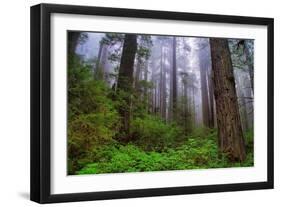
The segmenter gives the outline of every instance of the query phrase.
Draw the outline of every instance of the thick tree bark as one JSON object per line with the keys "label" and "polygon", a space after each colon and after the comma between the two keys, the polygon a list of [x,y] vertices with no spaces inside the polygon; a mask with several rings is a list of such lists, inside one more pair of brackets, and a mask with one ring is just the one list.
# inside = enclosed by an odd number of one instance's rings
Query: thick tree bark
{"label": "thick tree bark", "polygon": [[129,136],[130,130],[131,108],[131,97],[133,85],[133,78],[134,62],[135,56],[137,49],[137,36],[133,34],[126,34],[125,36],[122,54],[120,64],[119,75],[118,77],[117,90],[122,96],[122,97],[126,104],[119,109],[119,112],[122,118],[122,130]]}
{"label": "thick tree bark", "polygon": [[246,157],[244,138],[243,135],[240,118],[237,98],[235,84],[235,82],[232,65],[228,43],[226,39],[211,38],[210,41],[212,64],[212,69],[214,73],[214,92],[216,103],[217,120],[218,128],[218,143],[220,151],[226,154],[231,161],[244,161]]}

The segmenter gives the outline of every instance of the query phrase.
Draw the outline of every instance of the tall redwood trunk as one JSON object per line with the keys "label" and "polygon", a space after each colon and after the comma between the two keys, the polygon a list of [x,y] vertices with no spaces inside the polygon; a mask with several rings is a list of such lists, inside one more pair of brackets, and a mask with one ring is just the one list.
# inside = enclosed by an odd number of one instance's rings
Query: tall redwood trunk
{"label": "tall redwood trunk", "polygon": [[186,78],[183,82],[183,111],[182,109],[183,113],[184,127],[184,131],[186,135],[187,135],[190,130],[189,131],[189,126],[187,126],[191,124],[187,122],[190,120],[188,119],[189,115],[189,111],[188,100],[187,86],[187,82]]}
{"label": "tall redwood trunk", "polygon": [[95,78],[98,80],[106,80],[106,66],[108,55],[108,46],[100,42],[100,45],[97,60],[95,68]]}
{"label": "tall redwood trunk", "polygon": [[172,56],[173,62],[172,79],[172,106],[173,120],[176,121],[177,115],[177,72],[176,55],[176,46],[177,42],[176,41],[176,37],[173,37],[173,52]]}
{"label": "tall redwood trunk", "polygon": [[[145,103],[146,111],[149,112],[149,99],[148,88],[146,87],[144,87],[144,95]],[[146,83],[148,80],[148,59],[146,59],[145,62],[144,75],[144,79]]]}
{"label": "tall redwood trunk", "polygon": [[160,61],[160,72],[159,77],[160,75],[159,86],[159,111],[160,117],[164,118],[162,117],[163,105],[163,92],[162,94],[163,90],[163,44],[162,46],[163,42],[161,42],[161,46],[160,47],[161,51],[160,54],[161,52]]}
{"label": "tall redwood trunk", "polygon": [[[172,79],[173,75],[173,64],[172,66],[173,60],[173,50],[169,50],[169,60],[170,64],[169,73],[168,72],[169,76],[168,75],[169,79],[169,101],[168,114],[168,118],[169,122],[173,121],[173,77]],[[173,41],[171,41],[171,48],[173,48]]]}
{"label": "tall redwood trunk", "polygon": [[155,67],[155,63],[153,60],[152,69],[152,76],[151,80],[153,84],[152,93],[152,110],[153,114],[157,115],[156,114],[157,102],[157,93],[156,95],[157,89],[157,83],[155,69],[156,65]]}
{"label": "tall redwood trunk", "polygon": [[246,61],[248,66],[250,79],[251,87],[253,94],[254,92],[254,67],[253,62],[250,61],[251,56],[250,53],[247,43],[247,40],[244,44],[244,52],[246,57]]}
{"label": "tall redwood trunk", "polygon": [[[207,85],[207,64],[205,61],[207,60],[201,60],[200,65],[200,75],[201,87],[202,105],[202,110],[203,122],[204,126],[209,127],[210,127],[210,123],[209,122],[210,118],[209,117],[210,113],[209,106],[209,97]],[[202,59],[203,59],[204,55],[203,58],[201,55]]]}
{"label": "tall redwood trunk", "polygon": [[135,56],[137,49],[137,36],[133,34],[126,34],[125,36],[122,54],[120,64],[119,75],[118,77],[117,90],[126,104],[123,105],[119,110],[119,112],[122,118],[122,130],[128,135],[130,132],[131,106],[131,97],[133,86],[133,82],[134,62]]}
{"label": "tall redwood trunk", "polygon": [[208,80],[209,96],[209,101],[210,109],[209,114],[210,112],[209,117],[209,126],[210,128],[214,128],[214,96],[213,81],[210,73],[208,73]]}
{"label": "tall redwood trunk", "polygon": [[102,54],[103,46],[104,45],[101,41],[100,43],[99,49],[98,54],[98,55],[95,68],[94,77],[97,79],[101,78],[100,77],[100,63]]}
{"label": "tall redwood trunk", "polygon": [[195,98],[195,86],[193,86],[192,89],[192,97],[193,105],[192,103],[193,107],[193,120],[195,126],[196,124],[196,117],[197,113],[196,113]]}
{"label": "tall redwood trunk", "polygon": [[142,61],[140,55],[137,55],[136,71],[135,76],[135,88],[138,93],[140,91],[140,87],[139,80],[140,82],[141,69]]}
{"label": "tall redwood trunk", "polygon": [[162,116],[165,121],[166,121],[166,110],[167,106],[166,101],[167,94],[166,93],[166,67],[165,62],[166,58],[165,49],[163,52],[163,60],[162,65],[163,63],[162,68],[163,72],[162,85]]}
{"label": "tall redwood trunk", "polygon": [[246,157],[245,146],[243,134],[240,119],[237,97],[236,93],[235,82],[232,65],[228,43],[226,39],[211,38],[210,43],[212,63],[212,68],[214,75],[214,92],[216,103],[217,120],[218,128],[218,142],[220,151],[226,154],[231,161],[244,161]]}

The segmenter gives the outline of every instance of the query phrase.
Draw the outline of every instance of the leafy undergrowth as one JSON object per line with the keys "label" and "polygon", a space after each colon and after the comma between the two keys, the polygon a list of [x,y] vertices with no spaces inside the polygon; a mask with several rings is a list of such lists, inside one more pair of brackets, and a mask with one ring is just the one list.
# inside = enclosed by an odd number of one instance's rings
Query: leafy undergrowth
{"label": "leafy undergrowth", "polygon": [[242,167],[253,166],[253,153],[251,145],[252,136],[251,132],[246,134],[247,149],[248,151],[246,160],[242,163],[230,163],[227,158],[223,156],[219,157],[218,154],[218,150],[216,140],[216,132],[215,130],[202,133],[201,129],[197,134],[196,130],[192,135],[188,136],[181,146],[174,148],[165,148],[162,152],[152,151],[146,151],[134,143],[130,143],[126,145],[122,145],[117,143],[108,145],[101,148],[95,155],[95,162],[85,164],[85,166],[74,174],[88,174],[111,173],[134,172],[154,171],[173,170],[198,169],[235,167]]}

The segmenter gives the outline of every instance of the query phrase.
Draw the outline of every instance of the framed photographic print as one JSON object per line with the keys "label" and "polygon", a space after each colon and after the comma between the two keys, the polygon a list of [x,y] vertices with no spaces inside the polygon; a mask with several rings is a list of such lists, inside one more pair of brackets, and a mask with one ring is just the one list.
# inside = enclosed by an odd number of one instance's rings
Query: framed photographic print
{"label": "framed photographic print", "polygon": [[273,19],[269,18],[233,16],[109,8],[46,4],[42,4],[31,7],[31,200],[42,203],[94,200],[216,192],[273,188],[273,23]]}

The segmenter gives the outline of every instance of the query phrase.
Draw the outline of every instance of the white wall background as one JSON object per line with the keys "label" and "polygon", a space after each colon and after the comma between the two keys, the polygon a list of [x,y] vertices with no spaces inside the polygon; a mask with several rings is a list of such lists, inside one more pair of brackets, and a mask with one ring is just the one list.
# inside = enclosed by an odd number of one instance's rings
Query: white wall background
{"label": "white wall background", "polygon": [[0,22],[1,20],[0,45],[0,143],[0,206],[36,206],[36,203],[29,201],[29,126],[29,100],[30,96],[29,89],[29,18],[29,7],[42,2],[47,3],[76,4],[98,6],[105,6],[144,9],[165,10],[188,12],[206,13],[271,17],[275,18],[275,136],[275,190],[266,190],[220,193],[174,196],[100,201],[73,203],[54,204],[53,206],[120,206],[124,207],[129,206],[213,206],[226,206],[230,207],[235,206],[251,206],[255,205],[264,206],[268,205],[277,206],[281,201],[281,163],[280,159],[281,151],[279,148],[281,142],[279,138],[281,134],[281,112],[279,106],[281,103],[281,98],[280,94],[281,88],[281,70],[280,72],[281,65],[280,56],[281,19],[280,6],[277,0],[260,1],[240,0],[227,1],[223,0],[195,0],[191,1],[183,0],[162,1],[140,0],[136,1],[128,0],[59,0],[55,1],[35,0],[26,1],[18,0],[7,0],[1,2]]}

